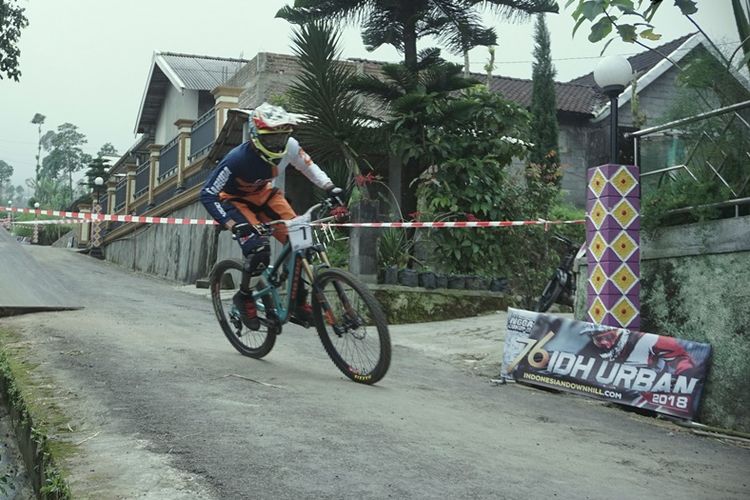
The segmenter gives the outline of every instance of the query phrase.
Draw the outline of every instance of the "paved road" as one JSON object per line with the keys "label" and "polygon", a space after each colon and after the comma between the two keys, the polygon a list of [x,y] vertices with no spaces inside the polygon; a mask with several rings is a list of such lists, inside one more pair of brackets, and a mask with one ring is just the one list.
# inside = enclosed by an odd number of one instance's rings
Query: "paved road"
{"label": "paved road", "polygon": [[252,360],[235,353],[218,329],[208,299],[194,290],[121,270],[115,266],[60,249],[32,248],[35,258],[54,271],[72,295],[86,306],[84,310],[33,314],[0,320],[0,328],[17,330],[21,340],[11,347],[26,353],[36,365],[33,378],[56,392],[49,402],[65,414],[54,438],[73,443],[77,452],[65,463],[76,498],[275,498],[652,498],[749,498],[750,450],[711,439],[698,437],[667,423],[610,407],[589,399],[540,391],[516,385],[492,386],[486,376],[497,373],[501,352],[503,314],[452,322],[391,328],[395,347],[391,371],[377,387],[366,387],[347,381],[328,360],[313,331],[289,326],[265,361]]}
{"label": "paved road", "polygon": [[34,311],[74,309],[80,307],[75,298],[64,293],[64,289],[55,276],[50,273],[42,263],[36,261],[29,251],[31,245],[23,245],[17,242],[15,237],[0,225],[0,317]]}

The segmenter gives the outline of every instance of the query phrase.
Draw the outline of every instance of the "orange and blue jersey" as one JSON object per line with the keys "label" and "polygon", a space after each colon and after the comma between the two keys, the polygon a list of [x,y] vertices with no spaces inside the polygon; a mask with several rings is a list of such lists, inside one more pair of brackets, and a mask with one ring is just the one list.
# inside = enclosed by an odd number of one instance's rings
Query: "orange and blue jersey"
{"label": "orange and blue jersey", "polygon": [[258,193],[271,188],[270,184],[290,163],[314,184],[322,189],[332,185],[330,178],[318,167],[301,147],[296,139],[289,137],[286,152],[279,162],[277,166],[261,157],[254,148],[250,142],[245,142],[229,151],[219,163],[204,185],[200,193],[200,200],[214,219],[223,225],[229,217],[223,204],[220,195],[240,198]]}

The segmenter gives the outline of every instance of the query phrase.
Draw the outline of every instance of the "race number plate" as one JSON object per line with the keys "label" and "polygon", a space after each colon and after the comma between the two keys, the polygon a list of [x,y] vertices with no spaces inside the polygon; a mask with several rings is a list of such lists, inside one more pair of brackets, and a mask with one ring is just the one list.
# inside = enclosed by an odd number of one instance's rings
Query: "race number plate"
{"label": "race number plate", "polygon": [[309,214],[296,217],[288,223],[288,230],[289,240],[294,252],[310,247],[314,244],[313,237],[313,231],[310,225],[311,217]]}

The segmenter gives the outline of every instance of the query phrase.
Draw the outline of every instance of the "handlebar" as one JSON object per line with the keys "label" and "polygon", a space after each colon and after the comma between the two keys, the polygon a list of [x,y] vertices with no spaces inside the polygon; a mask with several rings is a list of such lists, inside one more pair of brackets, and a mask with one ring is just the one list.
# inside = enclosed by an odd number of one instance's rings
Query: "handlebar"
{"label": "handlebar", "polygon": [[[280,219],[266,222],[259,225],[255,226],[261,235],[267,236],[271,234],[274,230],[273,226],[283,224],[288,226],[296,222],[300,218],[310,215],[322,208],[332,209],[334,205],[330,199],[326,199],[321,202],[313,205],[306,210],[303,214],[293,219]],[[310,221],[310,225],[316,224],[320,224],[340,219],[340,216],[334,215]]]}
{"label": "handlebar", "polygon": [[566,246],[572,249],[574,248],[578,248],[578,245],[574,244],[571,240],[564,236],[558,233],[553,233],[553,237],[558,240],[565,244]]}

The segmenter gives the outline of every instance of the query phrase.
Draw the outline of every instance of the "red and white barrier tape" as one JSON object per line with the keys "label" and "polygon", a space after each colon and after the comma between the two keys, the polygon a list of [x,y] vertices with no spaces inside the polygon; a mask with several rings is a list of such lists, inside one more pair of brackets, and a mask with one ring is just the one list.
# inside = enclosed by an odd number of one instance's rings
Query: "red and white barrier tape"
{"label": "red and white barrier tape", "polygon": [[579,224],[583,224],[585,220],[559,221],[536,220],[530,221],[465,221],[443,222],[377,222],[345,223],[332,223],[323,225],[334,227],[351,227],[374,228],[472,228],[495,227],[503,227],[533,225]]}
{"label": "red and white barrier tape", "polygon": [[[95,220],[102,221],[134,223],[181,225],[213,225],[217,223],[211,219],[180,218],[170,217],[152,217],[129,215],[101,214],[94,214],[86,212],[69,212],[50,210],[10,207],[0,207],[0,211],[8,211],[69,218],[68,220],[43,221],[25,221],[13,223],[34,224],[67,224],[87,222]],[[529,220],[525,221],[465,221],[443,222],[375,222],[335,223],[317,224],[321,226],[360,228],[470,228],[503,227],[535,225],[544,225],[544,226],[564,224],[582,224],[585,220],[558,221],[536,220]]]}
{"label": "red and white barrier tape", "polygon": [[11,207],[0,207],[0,211],[11,211],[11,212],[71,218],[81,220],[73,222],[91,221],[95,220],[102,221],[156,224],[198,225],[212,225],[217,223],[213,220],[207,219],[165,217],[152,217],[129,215],[103,214],[94,214],[87,212],[74,212],[51,210]]}

